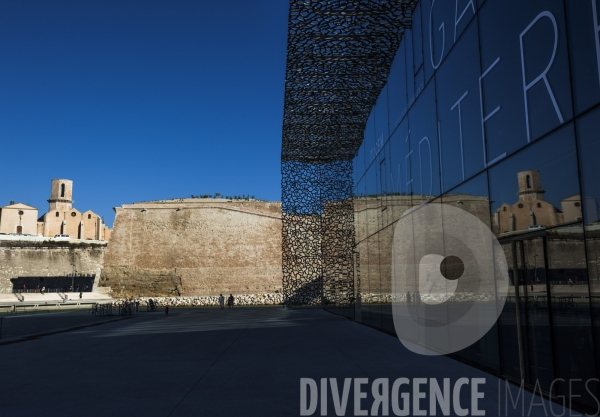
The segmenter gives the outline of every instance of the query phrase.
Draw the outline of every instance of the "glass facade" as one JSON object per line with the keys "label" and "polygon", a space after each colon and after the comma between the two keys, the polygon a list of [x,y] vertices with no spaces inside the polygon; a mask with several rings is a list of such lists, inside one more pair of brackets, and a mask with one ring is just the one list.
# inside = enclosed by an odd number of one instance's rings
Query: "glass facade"
{"label": "glass facade", "polygon": [[360,285],[354,318],[363,323],[395,334],[392,316],[392,242],[395,225],[406,210],[426,202],[451,205],[468,211],[489,226],[501,244],[508,262],[510,282],[507,301],[496,325],[476,343],[454,355],[461,360],[516,381],[523,379],[531,389],[538,383],[545,395],[571,395],[573,404],[596,409],[595,397],[600,398],[597,380],[600,367],[600,162],[600,1],[488,0],[421,0],[414,11],[412,30],[407,31],[398,51],[386,85],[374,107],[366,127],[364,141],[354,160],[355,254]]}

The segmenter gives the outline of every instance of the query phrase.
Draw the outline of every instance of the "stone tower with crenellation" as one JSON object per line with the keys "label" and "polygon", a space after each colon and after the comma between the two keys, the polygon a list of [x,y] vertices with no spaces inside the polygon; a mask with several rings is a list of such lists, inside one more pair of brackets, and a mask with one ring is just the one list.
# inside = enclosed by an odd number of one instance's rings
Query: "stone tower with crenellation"
{"label": "stone tower with crenellation", "polygon": [[49,201],[49,211],[62,211],[64,212],[72,209],[73,205],[72,194],[72,189],[73,183],[71,180],[63,179],[52,179],[51,194]]}

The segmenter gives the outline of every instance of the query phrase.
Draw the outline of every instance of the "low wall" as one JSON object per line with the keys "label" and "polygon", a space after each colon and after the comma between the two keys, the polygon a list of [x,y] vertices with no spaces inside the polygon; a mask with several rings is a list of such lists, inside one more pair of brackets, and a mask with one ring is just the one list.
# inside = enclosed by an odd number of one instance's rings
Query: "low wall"
{"label": "low wall", "polygon": [[66,241],[58,241],[39,239],[0,239],[0,293],[12,293],[14,281],[34,277],[44,278],[48,288],[52,282],[46,279],[54,277],[79,276],[99,275],[103,263],[107,242]]}

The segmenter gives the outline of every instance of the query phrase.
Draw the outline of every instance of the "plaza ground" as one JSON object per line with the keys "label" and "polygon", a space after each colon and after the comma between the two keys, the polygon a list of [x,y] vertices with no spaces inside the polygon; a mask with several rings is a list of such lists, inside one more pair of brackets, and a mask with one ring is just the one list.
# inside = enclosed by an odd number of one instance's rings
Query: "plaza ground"
{"label": "plaza ground", "polygon": [[[398,378],[437,378],[441,387],[443,378],[450,378],[452,387],[458,378],[486,378],[486,383],[479,388],[485,395],[478,405],[489,415],[498,415],[498,393],[499,381],[504,396],[504,382],[489,374],[445,357],[416,355],[410,352],[394,337],[319,309],[285,309],[281,307],[239,307],[231,310],[214,308],[191,308],[171,309],[168,317],[162,312],[140,313],[132,317],[89,317],[85,311],[68,312],[4,318],[0,347],[0,415],[13,416],[46,415],[77,416],[295,416],[300,415],[300,378],[311,378],[319,384],[320,378],[336,378],[341,389],[344,378],[369,378],[369,384],[376,378],[389,378],[391,384]],[[552,415],[549,405],[538,397],[529,415]],[[461,391],[462,407],[470,407],[470,387]],[[354,415],[352,388],[345,415]],[[327,415],[336,415],[329,390]],[[362,403],[362,409],[368,409],[373,400],[370,394]],[[525,413],[529,408],[532,396],[525,393]],[[507,415],[523,415],[519,405],[517,410],[509,409]],[[553,411],[557,416],[566,410],[553,404]],[[422,408],[429,410],[429,400],[421,400]],[[319,405],[314,415],[321,415]]]}

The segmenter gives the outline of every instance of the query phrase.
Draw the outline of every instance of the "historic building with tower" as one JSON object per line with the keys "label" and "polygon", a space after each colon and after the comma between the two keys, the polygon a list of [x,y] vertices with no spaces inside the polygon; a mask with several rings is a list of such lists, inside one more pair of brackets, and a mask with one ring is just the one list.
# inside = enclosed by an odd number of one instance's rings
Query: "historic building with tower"
{"label": "historic building with tower", "polygon": [[73,207],[73,181],[65,179],[52,179],[51,186],[51,194],[48,200],[49,206],[48,212],[38,218],[38,209],[25,204],[12,202],[0,209],[0,234],[34,235],[46,237],[53,237],[57,235],[67,235],[73,239],[98,240],[109,240],[111,231],[104,223],[99,215],[90,210],[82,212]]}

